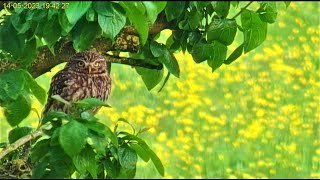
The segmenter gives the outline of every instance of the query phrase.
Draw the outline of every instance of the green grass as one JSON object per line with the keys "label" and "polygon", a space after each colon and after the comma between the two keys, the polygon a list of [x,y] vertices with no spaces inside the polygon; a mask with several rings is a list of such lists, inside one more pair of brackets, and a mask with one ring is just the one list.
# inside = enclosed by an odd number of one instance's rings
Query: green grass
{"label": "green grass", "polygon": [[[111,73],[113,81],[112,93],[108,101],[112,108],[105,108],[96,115],[109,126],[114,126],[117,119],[123,117],[133,124],[137,128],[148,126],[153,128],[141,135],[161,159],[165,167],[165,178],[316,178],[320,178],[320,133],[319,135],[320,111],[319,51],[320,35],[319,2],[292,2],[287,11],[281,5],[276,23],[269,26],[267,40],[257,49],[248,53],[229,66],[224,65],[213,73],[206,63],[195,64],[190,55],[176,54],[181,70],[181,78],[171,77],[161,93],[157,92],[159,85],[149,93],[138,75],[132,67],[113,65]],[[146,163],[139,159],[136,178],[161,178],[151,162]],[[44,88],[49,89],[49,78],[60,68],[56,68],[51,72],[36,79]],[[1,140],[5,141],[9,127],[1,115]],[[36,113],[31,113],[30,118],[22,124],[36,126]],[[42,105],[35,101],[33,106],[41,113]],[[238,36],[236,44],[231,44],[234,50],[243,36]],[[126,124],[121,124],[120,128],[130,129]]]}

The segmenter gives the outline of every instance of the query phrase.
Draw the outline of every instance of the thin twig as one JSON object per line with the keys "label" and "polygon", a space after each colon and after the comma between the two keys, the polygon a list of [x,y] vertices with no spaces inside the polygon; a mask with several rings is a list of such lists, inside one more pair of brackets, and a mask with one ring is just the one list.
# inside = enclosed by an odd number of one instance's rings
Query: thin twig
{"label": "thin twig", "polygon": [[15,150],[22,145],[25,144],[30,141],[42,135],[43,135],[43,133],[42,129],[40,129],[35,131],[31,134],[27,135],[23,137],[11,144],[4,148],[0,153],[0,160],[4,157],[11,152]]}
{"label": "thin twig", "polygon": [[137,66],[146,68],[151,69],[161,70],[163,67],[163,65],[161,64],[156,65],[154,64],[147,63],[145,60],[137,59],[122,57],[111,55],[104,53],[106,54],[102,54],[106,57],[106,61],[108,62],[122,64],[133,66]]}
{"label": "thin twig", "polygon": [[252,3],[255,1],[250,1],[247,5],[242,8],[241,9],[235,16],[230,19],[234,19],[242,13],[243,11],[244,10]]}

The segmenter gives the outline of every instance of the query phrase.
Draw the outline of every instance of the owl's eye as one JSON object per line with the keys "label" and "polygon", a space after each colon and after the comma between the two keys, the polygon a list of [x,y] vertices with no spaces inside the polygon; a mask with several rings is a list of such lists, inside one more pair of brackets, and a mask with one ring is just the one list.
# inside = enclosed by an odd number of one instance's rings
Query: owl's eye
{"label": "owl's eye", "polygon": [[79,67],[84,67],[85,64],[83,63],[85,62],[79,61],[78,64]]}
{"label": "owl's eye", "polygon": [[95,67],[99,67],[100,65],[100,63],[98,62],[94,62],[93,65]]}

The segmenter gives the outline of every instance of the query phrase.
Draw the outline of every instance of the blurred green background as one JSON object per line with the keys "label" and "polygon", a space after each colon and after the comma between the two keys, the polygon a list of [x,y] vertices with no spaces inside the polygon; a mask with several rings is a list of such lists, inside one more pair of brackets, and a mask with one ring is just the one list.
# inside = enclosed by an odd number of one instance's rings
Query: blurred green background
{"label": "blurred green background", "polygon": [[[123,117],[133,124],[136,128],[151,127],[149,131],[141,135],[161,159],[165,168],[165,178],[320,178],[320,83],[319,79],[320,45],[320,2],[292,2],[287,11],[284,4],[278,5],[279,12],[276,23],[268,25],[268,35],[266,40],[259,48],[244,55],[229,66],[225,65],[212,73],[210,68],[206,63],[196,64],[192,59],[191,55],[180,53],[175,54],[181,69],[181,75],[179,79],[171,76],[166,86],[158,94],[159,86],[149,92],[134,68],[122,65],[113,65],[111,73],[113,81],[112,91],[108,101],[112,108],[103,108],[96,116],[113,128],[118,118]],[[136,178],[162,178],[157,172],[152,162],[146,163],[139,159]],[[38,83],[48,91],[51,77],[65,65],[61,64],[37,79]],[[1,142],[6,141],[8,132],[11,128],[5,121],[2,110],[0,109],[1,128],[0,137]],[[37,114],[33,111],[21,125],[36,127],[38,122]],[[43,106],[38,101],[33,100],[33,108],[41,114]],[[163,41],[170,35],[171,31],[164,31],[158,41]],[[238,46],[243,36],[237,36],[237,43],[232,44],[230,53]],[[125,124],[120,124],[120,128],[131,131],[130,127]]]}

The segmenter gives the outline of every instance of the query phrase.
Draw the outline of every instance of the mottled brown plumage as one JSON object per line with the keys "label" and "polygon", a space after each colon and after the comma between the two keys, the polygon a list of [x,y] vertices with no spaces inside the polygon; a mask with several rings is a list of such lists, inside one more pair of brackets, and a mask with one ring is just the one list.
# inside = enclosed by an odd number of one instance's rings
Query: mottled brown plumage
{"label": "mottled brown plumage", "polygon": [[[70,108],[64,104],[55,100],[50,97],[53,95],[60,95],[64,99],[69,102],[74,102],[86,98],[97,98],[103,101],[107,100],[109,94],[111,89],[111,79],[107,71],[107,65],[103,57],[99,53],[91,51],[85,51],[87,52],[78,53],[71,57],[70,60],[63,69],[53,76],[48,94],[48,100],[44,110],[43,115],[51,111],[62,111],[67,113],[70,112]],[[92,110],[94,114],[101,108],[99,107]]]}

